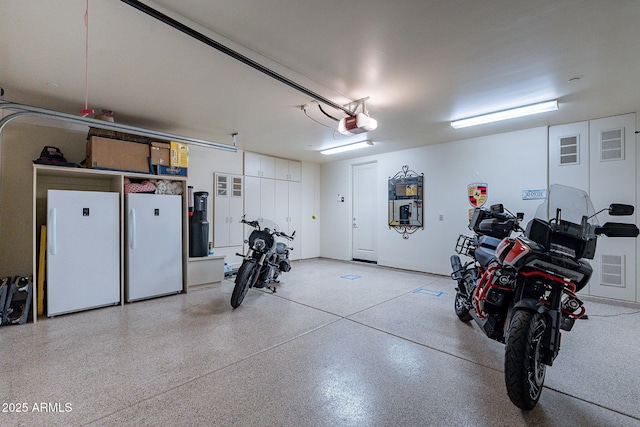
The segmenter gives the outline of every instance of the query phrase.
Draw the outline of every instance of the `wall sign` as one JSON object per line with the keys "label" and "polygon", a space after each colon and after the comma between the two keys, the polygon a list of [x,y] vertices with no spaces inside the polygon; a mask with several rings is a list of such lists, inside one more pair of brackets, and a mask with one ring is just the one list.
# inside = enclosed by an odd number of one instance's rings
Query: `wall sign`
{"label": "wall sign", "polygon": [[522,190],[522,198],[523,200],[527,200],[546,199],[547,195],[547,190],[545,189],[538,189],[536,190]]}
{"label": "wall sign", "polygon": [[488,183],[473,183],[468,185],[468,199],[470,203],[474,208],[483,206],[487,199],[487,195]]}

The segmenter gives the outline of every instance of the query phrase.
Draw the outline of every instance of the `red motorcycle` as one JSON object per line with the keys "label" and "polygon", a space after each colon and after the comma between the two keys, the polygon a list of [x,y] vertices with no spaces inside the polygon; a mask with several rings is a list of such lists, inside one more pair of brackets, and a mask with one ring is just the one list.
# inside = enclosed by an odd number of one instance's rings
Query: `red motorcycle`
{"label": "red motorcycle", "polygon": [[[589,281],[593,271],[586,259],[593,259],[598,236],[619,237],[637,237],[640,230],[633,224],[607,222],[602,226],[598,225],[595,211],[587,193],[571,187],[552,185],[549,190],[547,199],[538,209],[535,217],[524,230],[520,226],[522,215],[513,215],[500,205],[475,210],[469,226],[476,233],[474,237],[460,236],[456,248],[456,253],[469,256],[472,260],[462,265],[458,254],[451,257],[452,277],[457,283],[454,310],[459,319],[464,322],[474,320],[488,337],[505,344],[505,383],[509,397],[517,407],[528,410],[535,407],[543,389],[546,367],[552,365],[560,349],[561,330],[570,331],[575,321],[585,315],[583,303],[576,295]],[[634,207],[630,205],[613,204],[607,210],[611,216],[633,215]],[[509,236],[515,231],[524,232],[515,238]]]}

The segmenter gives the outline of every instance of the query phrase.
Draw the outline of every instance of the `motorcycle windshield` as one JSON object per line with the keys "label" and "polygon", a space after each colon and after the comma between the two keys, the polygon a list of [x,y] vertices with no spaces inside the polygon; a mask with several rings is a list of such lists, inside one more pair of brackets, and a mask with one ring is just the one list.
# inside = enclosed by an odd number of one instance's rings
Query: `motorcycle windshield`
{"label": "motorcycle windshield", "polygon": [[[592,226],[599,225],[595,214],[595,210],[588,194],[581,190],[571,187],[555,184],[550,186],[547,198],[538,208],[535,217],[549,223],[555,222],[557,218],[559,221],[572,223],[578,225],[583,225],[583,221]],[[583,230],[590,234],[593,227],[586,227],[590,230]]]}
{"label": "motorcycle windshield", "polygon": [[270,232],[277,231],[281,231],[281,229],[275,222],[271,220],[265,219],[259,220],[261,219],[254,219],[259,223],[260,229],[264,230],[269,228]]}

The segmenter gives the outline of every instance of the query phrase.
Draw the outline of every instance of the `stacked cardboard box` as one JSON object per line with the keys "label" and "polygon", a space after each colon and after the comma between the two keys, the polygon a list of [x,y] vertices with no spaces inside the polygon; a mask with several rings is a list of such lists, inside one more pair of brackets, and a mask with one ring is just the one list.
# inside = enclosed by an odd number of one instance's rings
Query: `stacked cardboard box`
{"label": "stacked cardboard box", "polygon": [[188,160],[188,144],[171,141],[169,144],[169,164],[167,165],[158,163],[156,166],[156,173],[159,175],[187,176]]}
{"label": "stacked cardboard box", "polygon": [[151,170],[149,162],[149,145],[146,143],[131,142],[117,139],[106,138],[97,136],[92,136],[87,141],[87,148],[86,152],[87,156],[86,167],[96,169],[119,170],[133,172],[150,173]]}
{"label": "stacked cardboard box", "polygon": [[147,138],[119,132],[91,128],[87,142],[87,159],[86,164],[87,168],[115,170],[163,175],[187,176],[188,158],[188,147],[186,143],[156,141],[152,141]]}

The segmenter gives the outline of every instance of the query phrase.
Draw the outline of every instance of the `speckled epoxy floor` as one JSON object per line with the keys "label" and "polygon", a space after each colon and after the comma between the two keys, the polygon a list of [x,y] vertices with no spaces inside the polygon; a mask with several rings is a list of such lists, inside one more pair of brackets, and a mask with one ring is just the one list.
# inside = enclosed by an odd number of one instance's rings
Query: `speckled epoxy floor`
{"label": "speckled epoxy floor", "polygon": [[502,372],[503,346],[484,337],[477,327],[460,322],[453,312],[453,282],[449,278],[377,267],[372,265],[318,259],[294,262],[292,271],[284,275],[276,293],[251,289],[241,307],[233,311],[229,304],[233,283],[227,280],[220,285],[196,289],[189,293],[42,320],[35,324],[0,328],[0,426],[120,426],[478,426],[640,426],[640,352],[639,307],[586,302],[590,319],[577,322],[572,332],[563,334],[562,349],[553,367],[547,369],[546,387],[536,409],[524,413],[511,404],[505,392]]}

